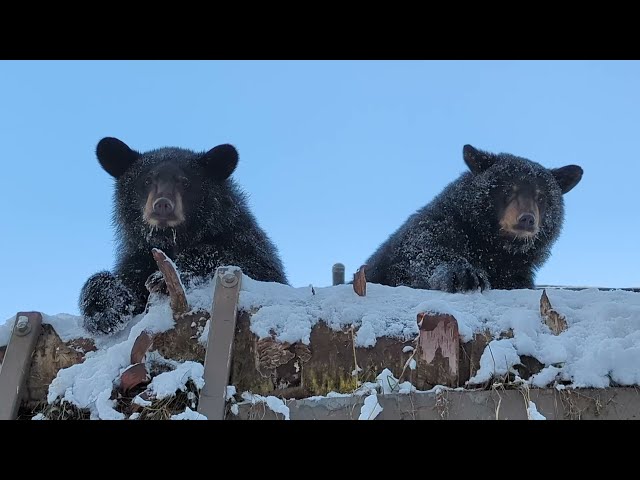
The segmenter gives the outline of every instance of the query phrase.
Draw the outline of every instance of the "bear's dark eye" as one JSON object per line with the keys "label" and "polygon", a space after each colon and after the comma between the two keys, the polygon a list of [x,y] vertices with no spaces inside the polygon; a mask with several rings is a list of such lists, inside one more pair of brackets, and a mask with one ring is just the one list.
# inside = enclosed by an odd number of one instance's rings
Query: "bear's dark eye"
{"label": "bear's dark eye", "polygon": [[149,177],[147,177],[144,182],[145,186],[149,186],[151,183],[151,178]]}
{"label": "bear's dark eye", "polygon": [[187,177],[182,176],[178,178],[178,180],[182,186],[184,188],[188,188],[190,184],[190,183]]}

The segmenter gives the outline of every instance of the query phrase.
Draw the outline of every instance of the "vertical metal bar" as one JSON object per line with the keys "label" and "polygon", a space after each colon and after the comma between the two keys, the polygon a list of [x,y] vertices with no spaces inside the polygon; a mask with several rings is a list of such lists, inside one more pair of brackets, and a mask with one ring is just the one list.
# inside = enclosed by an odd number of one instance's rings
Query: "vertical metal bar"
{"label": "vertical metal bar", "polygon": [[211,420],[224,419],[226,398],[226,389],[229,381],[238,305],[239,293],[241,285],[242,272],[238,268],[221,267],[217,269],[212,316],[211,316],[207,347],[204,366],[204,376],[205,384],[200,393],[198,411]]}
{"label": "vertical metal bar", "polygon": [[9,343],[7,347],[0,371],[0,420],[7,420],[16,419],[24,393],[31,365],[32,355],[41,331],[42,315],[38,312],[19,312],[16,316],[16,320]]}
{"label": "vertical metal bar", "polygon": [[340,285],[345,283],[345,268],[344,264],[340,263],[335,263],[332,268],[332,276],[333,286]]}

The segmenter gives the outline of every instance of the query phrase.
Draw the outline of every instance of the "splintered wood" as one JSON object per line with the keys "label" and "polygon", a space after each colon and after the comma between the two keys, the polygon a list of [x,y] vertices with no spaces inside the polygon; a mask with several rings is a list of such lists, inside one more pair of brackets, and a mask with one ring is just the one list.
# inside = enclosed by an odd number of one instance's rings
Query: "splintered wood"
{"label": "splintered wood", "polygon": [[457,320],[452,315],[433,313],[418,313],[417,320],[420,333],[418,346],[420,350],[418,356],[418,378],[429,384],[457,387],[459,382],[459,360],[460,346]]}
{"label": "splintered wood", "polygon": [[540,301],[540,312],[543,319],[547,325],[556,336],[568,328],[565,317],[557,312],[551,305],[545,289],[543,292]]}
{"label": "splintered wood", "polygon": [[366,296],[366,280],[365,271],[366,265],[362,265],[357,271],[355,275],[354,274],[353,288],[356,294],[360,296]]}
{"label": "splintered wood", "polygon": [[132,348],[130,361],[132,365],[124,371],[121,376],[121,382],[120,387],[122,391],[126,392],[135,387],[150,380],[146,368],[144,361],[147,352],[153,344],[153,337],[148,333],[143,331],[136,339]]}
{"label": "splintered wood", "polygon": [[148,383],[151,379],[148,375],[146,362],[146,353],[152,350],[160,353],[163,357],[178,361],[201,361],[205,354],[205,348],[198,340],[209,318],[209,313],[201,310],[183,315],[175,321],[174,329],[154,334],[144,331],[137,337],[132,348],[130,360],[131,364],[122,374],[120,380],[120,390],[126,392],[144,383]]}
{"label": "splintered wood", "polygon": [[133,388],[143,383],[149,382],[150,378],[147,372],[146,367],[144,363],[136,363],[127,368],[122,374],[120,382],[120,387],[123,392],[127,392]]}
{"label": "splintered wood", "polygon": [[173,263],[164,252],[158,249],[154,248],[152,254],[160,271],[164,277],[170,298],[171,309],[175,317],[188,311],[189,308],[184,289]]}

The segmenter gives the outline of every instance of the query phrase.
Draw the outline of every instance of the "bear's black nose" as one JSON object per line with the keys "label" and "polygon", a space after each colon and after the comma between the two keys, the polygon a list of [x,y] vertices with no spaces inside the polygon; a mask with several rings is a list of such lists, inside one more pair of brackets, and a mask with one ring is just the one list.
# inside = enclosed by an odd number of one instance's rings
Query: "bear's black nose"
{"label": "bear's black nose", "polygon": [[153,205],[153,211],[157,214],[163,216],[168,216],[173,212],[174,208],[173,203],[168,199],[163,197],[156,200]]}
{"label": "bear's black nose", "polygon": [[522,229],[528,230],[532,230],[534,227],[535,223],[535,219],[534,215],[529,213],[526,213],[521,215],[518,219],[518,227]]}

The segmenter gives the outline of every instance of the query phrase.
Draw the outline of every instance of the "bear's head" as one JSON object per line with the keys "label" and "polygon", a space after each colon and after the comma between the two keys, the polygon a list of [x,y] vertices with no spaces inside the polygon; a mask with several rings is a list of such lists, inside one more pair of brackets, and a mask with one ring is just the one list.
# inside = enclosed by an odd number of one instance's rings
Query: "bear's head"
{"label": "bear's head", "polygon": [[563,221],[563,195],[573,189],[581,180],[584,170],[578,165],[568,165],[560,168],[548,169],[533,161],[506,153],[494,154],[476,149],[470,145],[465,145],[463,149],[463,157],[474,178],[475,190],[481,198],[473,199],[483,205],[485,214],[489,216],[494,230],[507,241],[510,248],[517,246],[517,250],[526,250],[527,246],[533,245],[533,241],[540,236],[552,237],[556,235]]}
{"label": "bear's head", "polygon": [[215,199],[218,190],[222,191],[228,179],[236,168],[238,161],[238,151],[231,145],[225,144],[217,146],[206,152],[200,153],[178,148],[163,148],[141,153],[132,149],[118,138],[106,137],[99,141],[96,150],[97,159],[104,170],[116,179],[116,218],[129,229],[150,232],[172,229],[175,236],[175,230],[186,225],[205,210],[213,208],[206,203],[211,203],[211,197]]}

